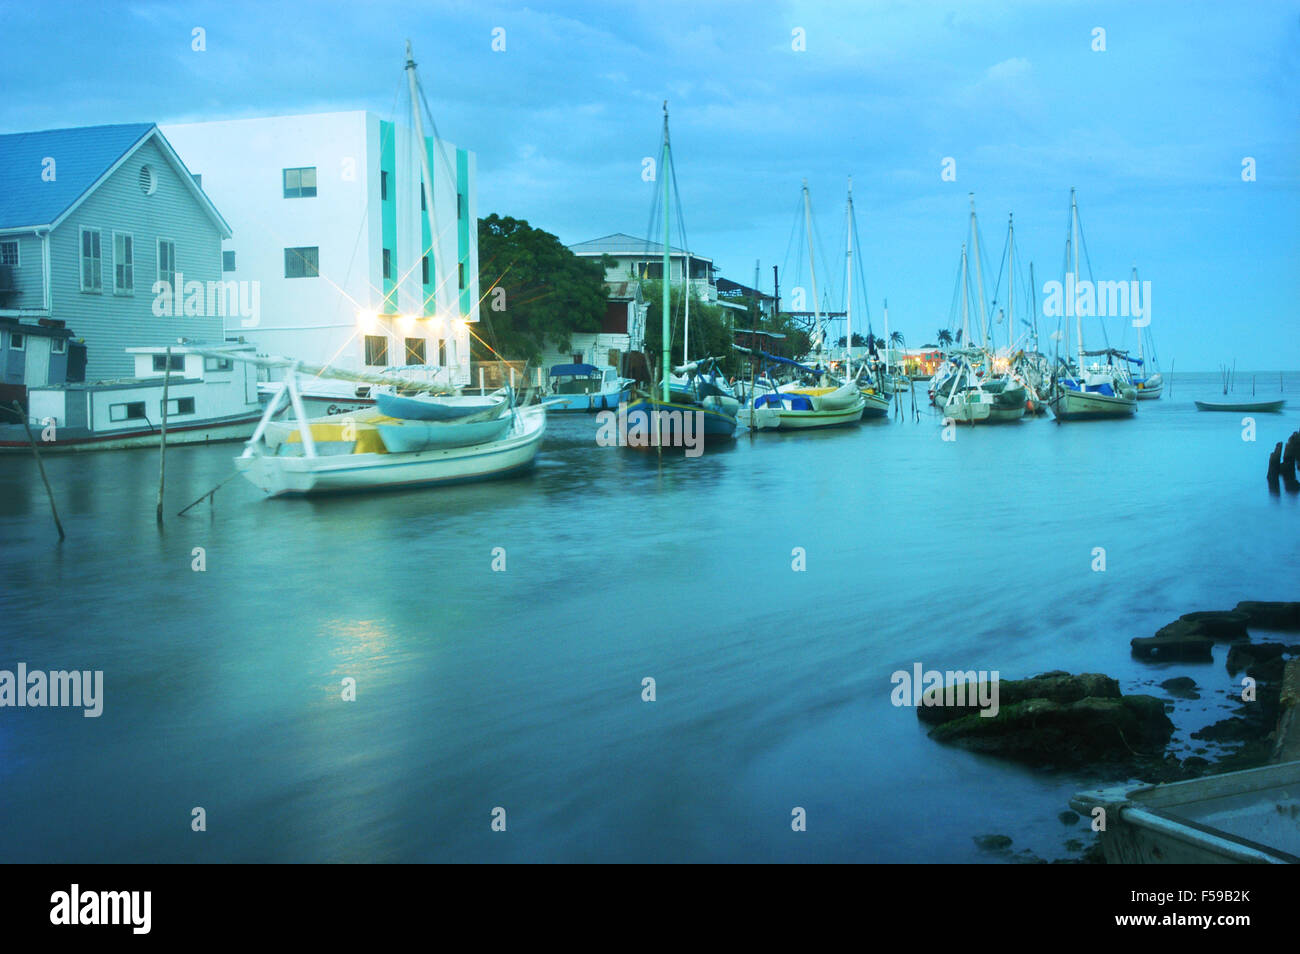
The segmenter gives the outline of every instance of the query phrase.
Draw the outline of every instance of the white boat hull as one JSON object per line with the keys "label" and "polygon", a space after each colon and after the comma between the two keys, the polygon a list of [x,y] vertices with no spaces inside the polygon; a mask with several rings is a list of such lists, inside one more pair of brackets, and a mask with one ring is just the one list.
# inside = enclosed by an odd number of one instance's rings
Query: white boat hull
{"label": "white boat hull", "polygon": [[539,406],[518,411],[520,420],[504,440],[464,447],[439,449],[403,454],[366,453],[319,456],[268,456],[255,454],[236,458],[236,467],[250,482],[272,496],[342,493],[368,490],[437,485],[501,478],[527,469],[532,466],[545,432],[545,410]]}
{"label": "white boat hull", "polygon": [[1111,396],[1092,392],[1082,392],[1058,387],[1049,405],[1056,420],[1082,420],[1108,418],[1119,418],[1131,416],[1136,412],[1137,398],[1120,395]]}

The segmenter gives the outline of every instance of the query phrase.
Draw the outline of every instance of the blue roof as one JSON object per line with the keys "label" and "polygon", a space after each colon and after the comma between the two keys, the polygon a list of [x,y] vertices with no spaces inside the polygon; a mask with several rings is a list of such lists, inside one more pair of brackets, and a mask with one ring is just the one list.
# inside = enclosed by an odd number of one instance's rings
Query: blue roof
{"label": "blue roof", "polygon": [[[0,135],[0,229],[50,225],[81,198],[124,154],[156,127],[151,123],[134,123]],[[42,175],[47,157],[54,159],[54,181],[46,181]]]}
{"label": "blue roof", "polygon": [[561,364],[553,366],[550,370],[550,376],[563,376],[567,375],[576,376],[588,376],[598,372],[600,370],[594,366],[587,364]]}

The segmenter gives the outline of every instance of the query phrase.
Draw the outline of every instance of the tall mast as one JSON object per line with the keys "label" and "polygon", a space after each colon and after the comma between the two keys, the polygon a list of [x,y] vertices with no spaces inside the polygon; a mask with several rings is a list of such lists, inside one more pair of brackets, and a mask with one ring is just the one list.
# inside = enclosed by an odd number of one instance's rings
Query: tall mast
{"label": "tall mast", "polygon": [[982,274],[978,236],[978,230],[973,193],[970,193],[972,244],[972,252],[974,256],[979,300],[981,331],[984,342],[984,347],[988,350],[990,345],[985,297],[982,281]]}
{"label": "tall mast", "polygon": [[962,248],[961,262],[962,268],[961,272],[962,296],[962,327],[963,347],[970,347],[969,338],[970,334],[969,321],[969,295],[967,253],[967,248],[964,242]]}
{"label": "tall mast", "polygon": [[815,327],[817,328],[819,361],[822,350],[824,334],[820,312],[817,284],[815,272],[815,259],[813,246],[809,190],[806,179],[804,179],[802,189],[804,202],[805,222],[810,260],[810,271],[814,302],[814,309]]}
{"label": "tall mast", "polygon": [[1038,325],[1038,318],[1036,300],[1036,290],[1033,263],[1031,259],[1030,266],[1031,310],[1033,341],[1033,351],[1039,352]]}
{"label": "tall mast", "polygon": [[663,181],[663,195],[664,217],[663,249],[662,316],[662,347],[661,364],[662,398],[666,404],[670,399],[670,381],[669,376],[670,354],[670,311],[669,302],[671,287],[670,234],[669,176],[670,162],[670,147],[667,104],[664,100],[663,152],[659,173]]}
{"label": "tall mast", "polygon": [[[1143,329],[1138,327],[1138,342],[1140,367],[1141,369],[1140,374],[1145,377],[1146,375],[1144,349],[1144,338]],[[1136,295],[1138,287],[1138,274],[1135,264],[1132,269],[1132,283],[1130,295],[1130,306],[1132,303],[1132,298]]]}
{"label": "tall mast", "polygon": [[1014,284],[1014,235],[1013,214],[1009,213],[1008,264],[1008,286],[1007,313],[1009,360],[1014,350],[1014,310],[1013,306]]}
{"label": "tall mast", "polygon": [[[424,197],[434,259],[434,280],[442,283],[444,274],[438,256],[440,245],[440,235],[436,223],[433,181],[425,140],[419,103],[418,86],[411,44],[409,39],[406,43],[406,68],[415,130],[423,178]],[[435,291],[434,311],[436,316],[439,309],[437,291]],[[421,292],[422,309],[423,314],[423,292]]]}
{"label": "tall mast", "polygon": [[885,299],[883,309],[885,337],[885,343],[884,372],[887,377],[890,370],[890,358],[891,338],[889,330],[888,308],[887,299]]}
{"label": "tall mast", "polygon": [[848,181],[848,196],[846,214],[847,250],[846,255],[846,309],[847,331],[847,346],[845,370],[845,381],[852,380],[852,342],[853,330],[851,313],[852,309],[852,243],[853,221],[852,186],[852,176]]}
{"label": "tall mast", "polygon": [[1080,386],[1082,386],[1084,372],[1082,324],[1082,319],[1078,312],[1077,303],[1078,268],[1077,215],[1076,189],[1071,187],[1071,233],[1070,238],[1073,261],[1073,274],[1074,278],[1067,296],[1067,303],[1075,312],[1076,322],[1078,371],[1080,378]]}
{"label": "tall mast", "polygon": [[684,249],[684,286],[685,304],[684,327],[683,356],[683,364],[688,363],[689,327],[689,319],[691,292],[690,265],[690,258],[689,249]]}

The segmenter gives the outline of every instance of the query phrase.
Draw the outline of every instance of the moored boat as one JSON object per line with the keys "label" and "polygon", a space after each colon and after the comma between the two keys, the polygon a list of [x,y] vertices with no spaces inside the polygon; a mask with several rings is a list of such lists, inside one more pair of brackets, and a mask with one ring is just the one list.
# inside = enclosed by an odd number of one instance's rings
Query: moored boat
{"label": "moored boat", "polygon": [[507,396],[502,393],[484,396],[409,394],[400,393],[392,388],[377,388],[373,392],[376,406],[380,413],[390,417],[408,420],[429,421],[455,421],[468,422],[495,418],[506,408]]}
{"label": "moored boat", "polygon": [[1247,402],[1220,402],[1195,400],[1195,404],[1198,410],[1216,412],[1241,412],[1268,413],[1281,412],[1285,404],[1285,399]]}

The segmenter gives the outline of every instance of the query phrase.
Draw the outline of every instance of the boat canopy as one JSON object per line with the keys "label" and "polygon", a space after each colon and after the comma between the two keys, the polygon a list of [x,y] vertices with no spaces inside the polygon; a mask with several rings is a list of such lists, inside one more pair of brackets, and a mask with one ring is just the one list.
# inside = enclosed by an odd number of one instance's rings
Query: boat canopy
{"label": "boat canopy", "polygon": [[551,377],[572,375],[575,376],[591,376],[599,373],[599,369],[593,365],[585,364],[560,364],[552,367],[549,373]]}

